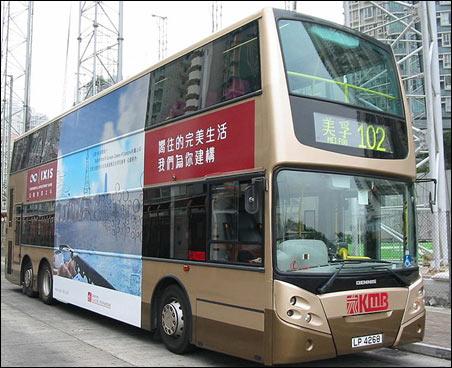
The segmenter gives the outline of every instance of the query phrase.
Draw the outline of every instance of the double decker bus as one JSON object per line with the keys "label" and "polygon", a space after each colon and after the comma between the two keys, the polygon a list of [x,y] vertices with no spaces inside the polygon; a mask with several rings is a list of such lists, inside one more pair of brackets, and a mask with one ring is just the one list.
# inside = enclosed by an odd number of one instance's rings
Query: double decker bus
{"label": "double decker bus", "polygon": [[345,354],[423,340],[425,317],[422,280],[417,263],[414,190],[415,162],[411,120],[393,54],[388,46],[345,27],[301,14],[267,8],[87,100],[15,141],[10,175],[6,267],[6,279],[22,287],[24,293],[51,305],[57,299],[160,334],[168,350],[182,354],[197,346],[269,365],[331,358]]}

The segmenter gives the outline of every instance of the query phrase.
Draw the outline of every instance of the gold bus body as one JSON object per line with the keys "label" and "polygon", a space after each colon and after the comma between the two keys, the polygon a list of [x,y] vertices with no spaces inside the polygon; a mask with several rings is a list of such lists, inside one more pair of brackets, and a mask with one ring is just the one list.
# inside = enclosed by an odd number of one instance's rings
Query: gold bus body
{"label": "gold bus body", "polygon": [[[184,261],[143,258],[142,263],[141,327],[149,331],[156,328],[156,300],[165,286],[176,283],[186,292],[190,303],[193,320],[192,343],[197,346],[255,361],[266,365],[312,361],[370,349],[365,347],[352,350],[350,342],[352,337],[372,334],[377,330],[385,336],[383,343],[372,348],[389,347],[422,340],[425,326],[425,310],[422,301],[423,284],[421,278],[408,288],[365,289],[316,295],[295,286],[273,279],[272,230],[272,185],[274,169],[284,166],[364,173],[372,175],[398,177],[415,180],[415,156],[411,125],[407,123],[409,150],[407,158],[399,160],[380,160],[355,157],[321,150],[303,145],[295,137],[284,69],[273,9],[265,9],[260,13],[246,19],[204,40],[130,79],[108,89],[71,110],[82,106],[180,56],[255,19],[259,19],[262,93],[251,98],[255,103],[255,172],[265,173],[267,184],[265,195],[265,221],[264,266],[255,268]],[[18,285],[22,284],[21,268],[25,259],[31,260],[33,269],[33,289],[37,291],[37,278],[42,262],[53,263],[53,248],[15,244],[16,224],[13,216],[7,230],[8,258],[12,256],[11,273],[6,273],[6,279]],[[348,316],[345,309],[345,300],[348,295],[367,292],[386,292],[390,297],[389,309],[385,312]],[[26,203],[26,170],[11,175],[9,185],[14,191],[14,205]],[[295,296],[298,304],[293,305],[289,302]],[[308,311],[312,318],[307,323],[305,318]],[[405,111],[410,111],[404,97]],[[225,176],[240,174],[228,172]],[[289,310],[293,312],[292,316],[287,315]],[[179,124],[183,119],[171,124]]]}

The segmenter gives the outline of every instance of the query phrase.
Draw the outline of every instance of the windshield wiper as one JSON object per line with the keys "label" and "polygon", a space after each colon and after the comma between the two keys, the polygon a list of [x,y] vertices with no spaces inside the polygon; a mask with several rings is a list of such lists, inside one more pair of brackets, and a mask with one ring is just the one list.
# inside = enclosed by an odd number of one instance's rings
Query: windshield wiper
{"label": "windshield wiper", "polygon": [[318,289],[318,291],[320,294],[324,294],[325,293],[330,289],[336,278],[341,271],[344,267],[346,263],[345,264],[345,260],[341,265],[334,273],[324,285]]}
{"label": "windshield wiper", "polygon": [[[375,269],[382,269],[392,274],[402,285],[402,286],[406,287],[410,286],[410,283],[404,279],[392,269],[384,265],[379,265],[381,266],[374,266],[370,268]],[[383,268],[384,267],[386,268]]]}
{"label": "windshield wiper", "polygon": [[381,260],[370,258],[366,259],[353,259],[337,260],[329,261],[332,263],[348,262],[353,263],[358,263],[375,262],[387,264],[393,264],[393,262]]}
{"label": "windshield wiper", "polygon": [[322,294],[326,293],[331,287],[337,277],[347,263],[355,263],[374,262],[383,263],[369,268],[374,269],[382,268],[396,277],[396,278],[402,285],[406,287],[411,285],[399,275],[390,268],[388,268],[387,264],[394,264],[389,261],[385,261],[374,259],[362,259],[358,260],[354,260],[343,260],[329,261],[332,263],[337,263],[342,262],[341,266],[335,271],[333,275],[329,278],[325,284],[318,289],[318,293]]}

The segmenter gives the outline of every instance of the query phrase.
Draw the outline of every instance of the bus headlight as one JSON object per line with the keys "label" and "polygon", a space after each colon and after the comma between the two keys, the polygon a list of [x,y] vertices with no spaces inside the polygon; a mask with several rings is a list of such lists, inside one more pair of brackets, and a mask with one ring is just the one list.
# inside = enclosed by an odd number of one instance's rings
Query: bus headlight
{"label": "bus headlight", "polygon": [[418,291],[418,297],[423,298],[424,296],[424,287],[422,286]]}

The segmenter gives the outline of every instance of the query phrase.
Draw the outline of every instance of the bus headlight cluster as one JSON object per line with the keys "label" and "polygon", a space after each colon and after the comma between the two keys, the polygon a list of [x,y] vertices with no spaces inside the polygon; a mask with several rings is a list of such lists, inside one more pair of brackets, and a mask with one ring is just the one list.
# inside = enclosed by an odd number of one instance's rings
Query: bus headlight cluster
{"label": "bus headlight cluster", "polygon": [[413,312],[418,312],[420,308],[424,305],[424,299],[425,291],[424,293],[424,288],[423,286],[419,288],[416,295],[415,300],[413,303],[412,307],[411,307]]}
{"label": "bus headlight cluster", "polygon": [[424,293],[424,287],[422,286],[418,291],[418,297],[423,298],[424,298],[425,294]]}
{"label": "bus headlight cluster", "polygon": [[304,298],[296,296],[292,296],[289,300],[289,304],[294,307],[287,310],[287,316],[295,320],[301,320],[305,322],[314,326],[319,326],[323,324],[321,317],[311,311],[307,311],[312,309],[308,302]]}

